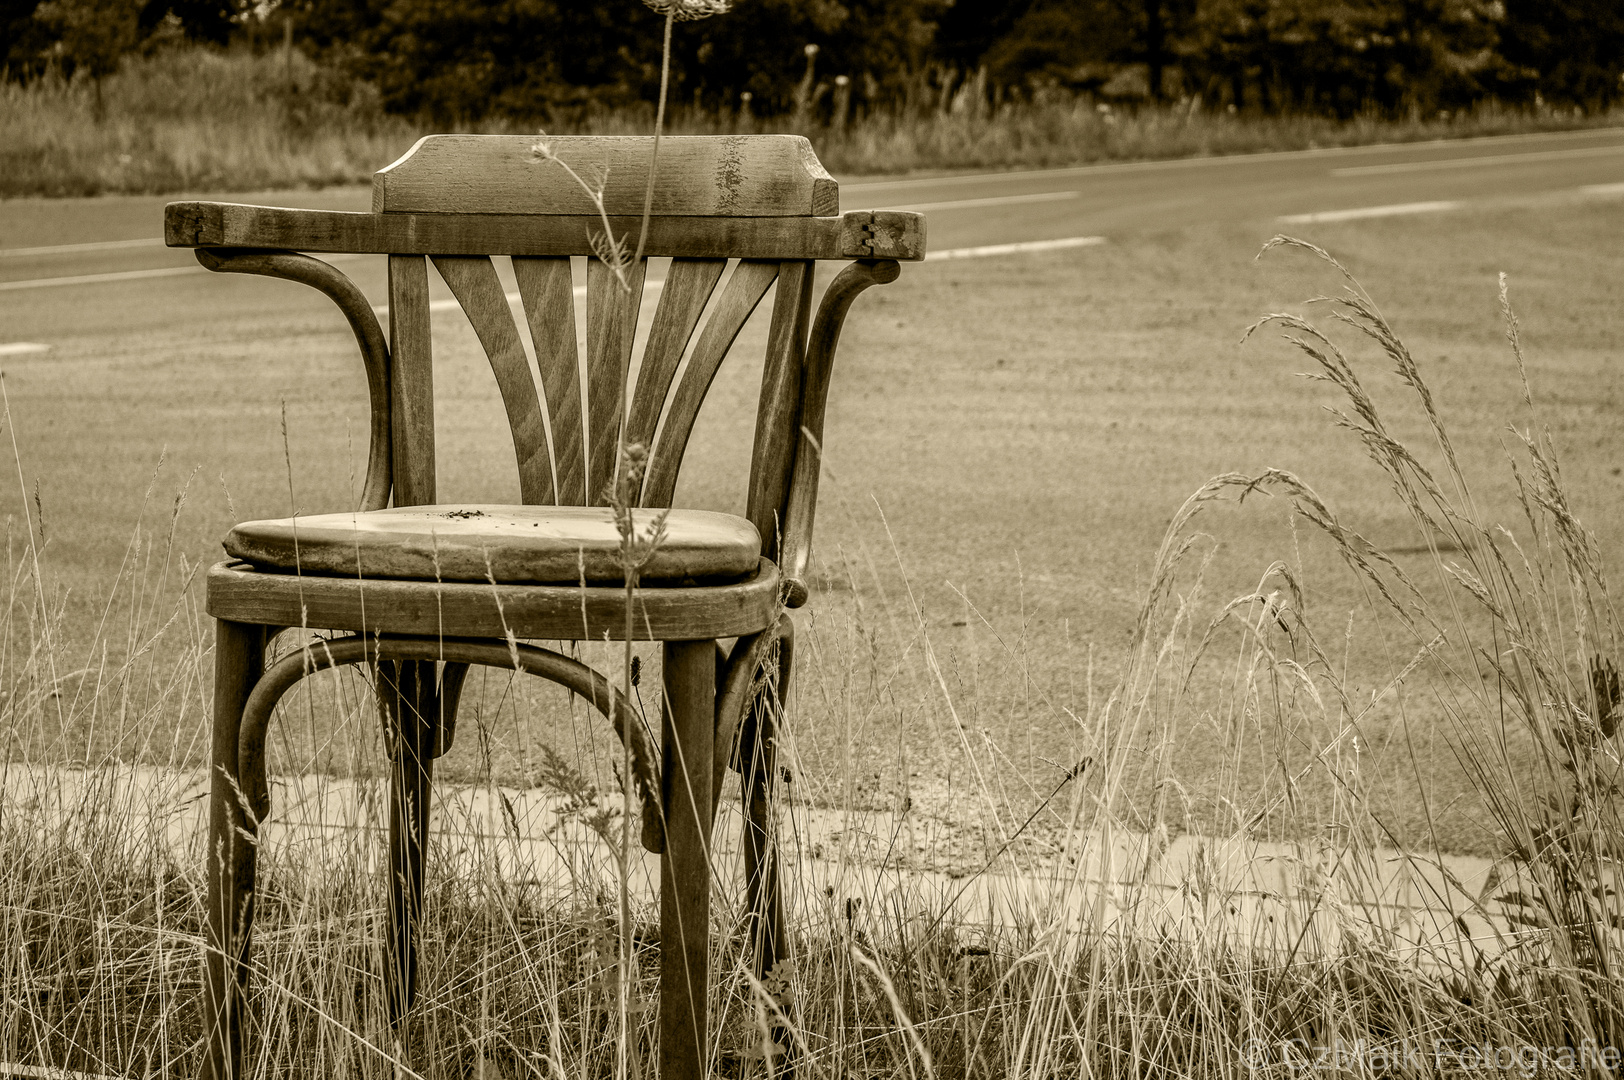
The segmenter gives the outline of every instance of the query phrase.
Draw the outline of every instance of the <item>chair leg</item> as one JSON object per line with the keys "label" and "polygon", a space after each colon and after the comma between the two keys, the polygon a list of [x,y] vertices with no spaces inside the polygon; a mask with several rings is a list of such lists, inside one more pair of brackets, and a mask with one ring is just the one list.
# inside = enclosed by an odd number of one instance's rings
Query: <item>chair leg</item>
{"label": "chair leg", "polygon": [[418,967],[417,932],[422,916],[430,792],[439,716],[439,702],[435,684],[435,663],[426,661],[401,661],[380,664],[380,698],[384,704],[393,744],[392,756],[389,839],[390,927],[386,950],[385,987],[388,1019],[392,1027],[398,1027],[414,1005]]}
{"label": "chair leg", "polygon": [[256,822],[245,811],[239,767],[240,722],[247,699],[263,668],[266,637],[265,627],[219,620],[217,624],[209,836],[206,869],[208,887],[202,1028],[205,1038],[203,1080],[236,1080],[242,1073],[244,1003],[247,997],[254,883]]}
{"label": "chair leg", "polygon": [[716,663],[713,642],[666,642],[663,652],[663,756],[662,799],[666,831],[666,849],[661,864],[660,1080],[698,1080],[705,1076],[708,1053],[708,943],[710,884],[709,841]]}
{"label": "chair leg", "polygon": [[[769,980],[783,955],[785,943],[778,861],[772,824],[778,721],[787,702],[793,665],[793,624],[787,620],[780,641],[777,685],[752,702],[741,738],[741,791],[746,810],[743,842],[747,921],[753,973],[763,981]],[[770,1032],[773,1041],[786,1049],[779,1068],[787,1067],[791,1048],[788,1032],[775,1022]]]}

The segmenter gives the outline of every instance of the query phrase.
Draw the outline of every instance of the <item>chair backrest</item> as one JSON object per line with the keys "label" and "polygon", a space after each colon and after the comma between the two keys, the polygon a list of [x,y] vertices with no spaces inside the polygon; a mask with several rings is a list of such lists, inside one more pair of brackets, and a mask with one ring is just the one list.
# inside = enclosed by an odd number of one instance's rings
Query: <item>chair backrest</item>
{"label": "chair backrest", "polygon": [[[511,429],[523,502],[601,505],[614,475],[622,421],[627,444],[642,443],[651,454],[638,500],[644,506],[669,506],[692,426],[714,378],[744,324],[771,289],[774,294],[746,497],[746,514],[764,538],[764,555],[776,557],[779,532],[792,517],[795,546],[804,560],[815,496],[824,393],[841,322],[858,292],[895,276],[897,262],[924,258],[924,220],[914,212],[839,210],[838,189],[803,138],[792,136],[673,137],[661,140],[647,230],[641,220],[654,140],[648,137],[557,137],[539,154],[534,136],[428,136],[376,176],[372,213],[321,211],[210,202],[176,202],[165,208],[165,237],[171,247],[191,247],[209,269],[297,280],[329,295],[352,324],[367,372],[372,426],[363,508],[437,502],[429,263],[446,281],[488,355]],[[335,267],[313,256],[327,251],[389,255],[389,341],[360,290]],[[671,257],[633,386],[627,387],[648,258]],[[603,260],[605,223],[613,239],[634,248],[642,236],[645,261],[625,268],[628,289]],[[856,261],[832,282],[812,320],[813,265],[818,258]],[[572,257],[586,256],[584,355],[578,351]],[[517,318],[492,260],[510,256],[521,310]],[[532,339],[536,370],[522,345],[521,321]],[[802,447],[811,447],[806,469],[796,465]]]}
{"label": "chair backrest", "polygon": [[[511,428],[523,502],[574,505],[603,504],[614,476],[622,415],[626,444],[641,443],[650,453],[641,504],[669,506],[689,434],[717,369],[756,306],[776,284],[759,408],[747,513],[765,538],[773,535],[786,494],[787,468],[770,466],[792,456],[812,285],[811,259],[742,259],[722,283],[728,260],[714,253],[731,219],[828,216],[838,212],[838,190],[801,137],[673,137],[661,140],[652,212],[668,229],[675,222],[703,255],[680,255],[681,244],[663,246],[672,255],[634,382],[626,387],[648,260],[626,269],[627,288],[597,255],[603,230],[588,184],[598,188],[615,237],[635,247],[653,138],[560,137],[549,141],[549,157],[535,153],[535,137],[477,136],[428,136],[374,178],[375,214],[518,214],[554,218],[569,254],[587,255],[585,353],[579,356],[570,255],[512,255],[512,267],[541,378],[539,396],[515,317],[490,256],[507,255],[499,241],[484,255],[392,255],[389,264],[394,503],[404,505],[436,502],[434,423],[428,265],[432,263],[465,312],[491,364]],[[694,346],[679,381],[675,377],[691,342]]]}

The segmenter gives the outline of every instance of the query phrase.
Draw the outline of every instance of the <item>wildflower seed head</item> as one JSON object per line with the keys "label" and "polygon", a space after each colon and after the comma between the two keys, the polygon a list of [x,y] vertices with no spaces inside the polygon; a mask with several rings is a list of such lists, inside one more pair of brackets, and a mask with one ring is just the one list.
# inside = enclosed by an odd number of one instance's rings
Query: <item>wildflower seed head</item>
{"label": "wildflower seed head", "polygon": [[632,442],[625,447],[626,463],[626,470],[628,477],[640,484],[645,474],[649,456],[647,448],[642,442]]}
{"label": "wildflower seed head", "polygon": [[645,4],[653,11],[677,21],[695,21],[715,15],[726,13],[729,9],[731,0],[644,0]]}

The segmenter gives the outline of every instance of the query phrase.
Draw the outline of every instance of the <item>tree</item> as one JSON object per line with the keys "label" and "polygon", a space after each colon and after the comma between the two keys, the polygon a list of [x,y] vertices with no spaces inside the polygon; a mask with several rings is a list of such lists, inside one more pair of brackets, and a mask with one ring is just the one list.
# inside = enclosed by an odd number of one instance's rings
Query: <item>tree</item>
{"label": "tree", "polygon": [[54,37],[51,56],[68,76],[82,71],[94,82],[96,114],[103,112],[102,80],[115,72],[122,57],[137,46],[141,38],[139,20],[145,0],[47,0],[37,7],[32,17]]}
{"label": "tree", "polygon": [[1548,101],[1582,106],[1592,112],[1602,111],[1624,98],[1624,9],[1616,0],[1507,0],[1503,26],[1501,51],[1520,76],[1513,97],[1530,98],[1536,91]]}
{"label": "tree", "polygon": [[1186,67],[1208,96],[1272,112],[1299,110],[1347,115],[1372,108],[1387,114],[1423,113],[1466,106],[1504,83],[1511,73],[1497,50],[1501,9],[1497,0],[1202,0],[1186,43]]}
{"label": "tree", "polygon": [[[662,20],[637,0],[584,4],[568,0],[293,0],[287,5],[302,42],[376,83],[391,111],[428,114],[441,123],[499,114],[547,123],[567,122],[586,109],[653,100],[657,94]],[[741,91],[751,91],[758,112],[791,108],[806,65],[805,45],[818,45],[817,70],[850,76],[881,94],[929,61],[935,14],[945,8],[945,0],[742,0],[724,17],[677,25],[673,33],[672,100],[698,98],[713,107],[733,104]]]}

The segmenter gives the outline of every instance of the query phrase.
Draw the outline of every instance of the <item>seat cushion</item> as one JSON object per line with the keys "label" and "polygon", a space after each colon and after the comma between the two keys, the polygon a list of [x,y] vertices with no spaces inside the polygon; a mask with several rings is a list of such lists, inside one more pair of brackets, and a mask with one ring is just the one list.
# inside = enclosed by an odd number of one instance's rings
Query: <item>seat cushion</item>
{"label": "seat cushion", "polygon": [[[622,582],[618,535],[610,508],[507,505],[431,505],[247,522],[234,527],[223,542],[227,553],[260,569],[364,578],[547,584]],[[671,510],[666,518],[664,538],[640,575],[649,584],[732,579],[756,572],[761,552],[759,532],[743,518],[707,511]],[[645,535],[659,511],[634,510],[639,536]]]}

